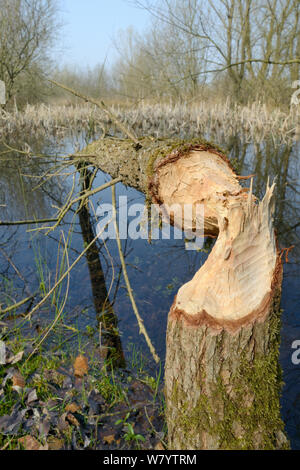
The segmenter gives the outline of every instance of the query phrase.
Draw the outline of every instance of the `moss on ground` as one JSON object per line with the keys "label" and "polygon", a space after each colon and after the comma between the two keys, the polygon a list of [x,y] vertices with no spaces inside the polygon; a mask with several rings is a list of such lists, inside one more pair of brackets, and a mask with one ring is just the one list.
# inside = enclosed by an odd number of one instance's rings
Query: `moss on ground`
{"label": "moss on ground", "polygon": [[[42,350],[26,360],[26,353],[15,365],[8,364],[1,367],[0,372],[0,448],[15,450],[20,449],[25,445],[19,439],[31,437],[37,445],[49,445],[50,450],[59,445],[61,449],[126,449],[154,445],[159,440],[153,430],[158,424],[160,433],[164,425],[164,416],[161,406],[161,395],[157,393],[160,376],[156,379],[150,376],[145,369],[137,371],[133,370],[113,369],[111,360],[101,359],[101,355],[89,355],[87,372],[81,377],[74,376],[74,355],[63,353],[56,357],[46,350]],[[20,344],[15,340],[6,340],[6,345],[12,353],[17,353],[24,348],[24,340]],[[16,372],[20,374],[25,384],[17,390],[13,385],[13,376],[7,375]],[[124,433],[122,418],[127,415],[131,431],[130,436]],[[43,439],[40,426],[45,419],[49,421],[49,430]],[[28,401],[31,391],[35,394],[32,402]],[[135,405],[140,399],[144,405],[140,408]],[[138,435],[143,435],[143,439],[135,439]],[[21,423],[15,428],[14,421]],[[121,425],[115,423],[121,418]],[[9,425],[14,427],[12,431],[8,429]],[[145,405],[149,415],[145,414]]]}

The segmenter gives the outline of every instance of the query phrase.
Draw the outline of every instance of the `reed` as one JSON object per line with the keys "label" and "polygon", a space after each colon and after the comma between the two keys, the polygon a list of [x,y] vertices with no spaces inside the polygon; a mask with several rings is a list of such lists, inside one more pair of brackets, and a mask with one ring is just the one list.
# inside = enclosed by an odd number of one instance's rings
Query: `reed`
{"label": "reed", "polygon": [[[224,102],[209,102],[203,101],[195,103],[172,104],[164,103],[157,104],[147,103],[141,103],[137,106],[112,105],[111,109],[116,117],[123,123],[131,127],[138,136],[152,135],[156,137],[167,137],[178,136],[185,137],[208,136],[213,135],[218,139],[242,133],[247,141],[259,142],[271,137],[275,142],[288,143],[300,139],[300,111],[299,106],[292,106],[287,113],[277,108],[269,108],[264,104],[257,102],[244,106],[233,103],[228,99]],[[12,138],[19,135],[46,135],[58,138],[84,131],[89,135],[92,128],[95,133],[103,132],[119,136],[119,132],[105,112],[90,104],[60,105],[40,105],[28,105],[21,111],[15,110],[11,112],[1,111],[0,116],[0,138]]]}

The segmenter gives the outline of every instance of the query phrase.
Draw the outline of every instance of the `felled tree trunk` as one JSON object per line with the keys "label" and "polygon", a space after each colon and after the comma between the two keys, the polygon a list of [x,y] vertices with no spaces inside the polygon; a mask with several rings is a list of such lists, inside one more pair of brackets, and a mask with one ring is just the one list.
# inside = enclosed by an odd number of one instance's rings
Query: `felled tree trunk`
{"label": "felled tree trunk", "polygon": [[[140,139],[141,145],[137,146],[128,139],[119,139],[111,137],[105,137],[104,139],[100,139],[91,143],[85,148],[73,156],[76,160],[79,158],[97,166],[113,178],[121,176],[123,183],[145,193],[148,193],[148,182],[153,173],[153,167],[154,163],[170,153],[175,149],[191,145],[191,143],[176,139],[155,139],[152,137],[147,137]],[[202,142],[206,145],[210,146],[210,144]],[[194,141],[199,143],[199,139]]]}
{"label": "felled tree trunk", "polygon": [[[188,283],[179,289],[170,311],[168,320],[165,377],[166,415],[170,449],[275,449],[288,447],[280,414],[281,373],[278,361],[280,325],[280,298],[282,275],[282,265],[277,251],[272,219],[274,211],[274,185],[268,186],[262,202],[240,187],[239,180],[226,157],[221,151],[210,144],[198,142],[151,141],[145,138],[140,149],[134,148],[129,141],[105,140],[91,144],[83,153],[93,154],[95,163],[114,177],[122,175],[126,183],[147,192],[152,201],[159,204],[175,223],[184,204],[204,204],[204,234],[218,237],[206,262]],[[196,212],[192,212],[188,222],[197,235]]]}

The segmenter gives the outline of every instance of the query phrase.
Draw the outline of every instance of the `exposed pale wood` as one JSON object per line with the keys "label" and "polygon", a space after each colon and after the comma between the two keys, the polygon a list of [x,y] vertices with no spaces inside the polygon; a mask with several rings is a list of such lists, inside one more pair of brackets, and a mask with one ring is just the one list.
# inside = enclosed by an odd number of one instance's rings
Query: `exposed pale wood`
{"label": "exposed pale wood", "polygon": [[[204,204],[204,232],[220,234],[206,262],[195,275],[192,280],[180,288],[173,309],[183,310],[186,315],[190,315],[193,323],[202,321],[204,317],[220,322],[224,319],[228,327],[229,323],[239,320],[238,327],[241,321],[256,312],[257,316],[264,314],[270,300],[277,255],[272,219],[274,211],[274,184],[267,188],[264,200],[257,205],[251,191],[247,194],[242,189],[235,174],[226,161],[216,154],[205,151],[191,151],[188,155],[166,164],[157,166],[155,181],[157,186],[156,199],[166,205],[180,208],[187,204]],[[172,210],[173,218],[181,220],[181,211]],[[195,225],[195,220],[187,220],[190,226]]]}

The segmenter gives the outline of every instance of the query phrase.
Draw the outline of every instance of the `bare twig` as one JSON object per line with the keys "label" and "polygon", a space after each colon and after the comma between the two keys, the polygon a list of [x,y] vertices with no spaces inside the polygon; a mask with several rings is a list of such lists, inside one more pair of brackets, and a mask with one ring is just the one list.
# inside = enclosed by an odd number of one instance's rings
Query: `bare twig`
{"label": "bare twig", "polygon": [[116,205],[115,186],[112,186],[111,190],[112,190],[113,219],[116,233],[116,238],[120,259],[122,265],[123,273],[127,289],[132,306],[134,312],[137,319],[140,331],[144,336],[147,344],[156,363],[160,362],[159,358],[145,328],[143,321],[139,314],[132,291],[127,272],[126,265],[124,257],[122,250],[118,226],[116,218]]}
{"label": "bare twig", "polygon": [[34,219],[30,220],[14,221],[0,221],[0,226],[4,226],[19,225],[34,224],[50,222],[54,222],[58,221],[58,218],[50,218],[48,219]]}
{"label": "bare twig", "polygon": [[101,100],[99,101],[81,94],[78,92],[62,84],[57,82],[54,80],[48,79],[49,82],[57,86],[82,99],[86,102],[89,102],[95,105],[104,111],[122,132],[124,132],[136,145],[140,145],[136,135],[132,129],[130,129],[119,120],[111,110],[109,110],[105,103]]}
{"label": "bare twig", "polygon": [[29,150],[22,150],[12,147],[5,142],[3,141],[1,141],[1,145],[2,143],[8,150],[4,152],[0,153],[0,155],[5,153],[14,152],[31,157],[31,156],[38,157],[46,158],[50,158],[59,159],[57,158],[65,159],[66,157],[67,156],[51,155],[36,153],[34,153]]}
{"label": "bare twig", "polygon": [[2,310],[0,307],[0,313],[1,315],[9,312],[21,306],[30,300],[34,298],[34,295],[32,295],[28,297]]}
{"label": "bare twig", "polygon": [[76,203],[105,189],[116,184],[117,183],[122,181],[122,177],[118,177],[114,179],[93,190],[87,191],[86,191],[76,198],[75,198],[70,201],[68,200],[64,207],[61,209],[58,217],[57,222],[50,230],[54,230],[59,224],[71,207],[73,205]]}
{"label": "bare twig", "polygon": [[113,219],[110,219],[107,223],[99,232],[94,238],[85,248],[76,259],[72,264],[60,278],[48,292],[43,298],[25,317],[25,319],[30,318],[31,318],[32,314],[36,312],[45,302],[55,290],[62,281],[67,277],[69,273],[75,266],[85,254],[101,235],[106,228],[107,226]]}

